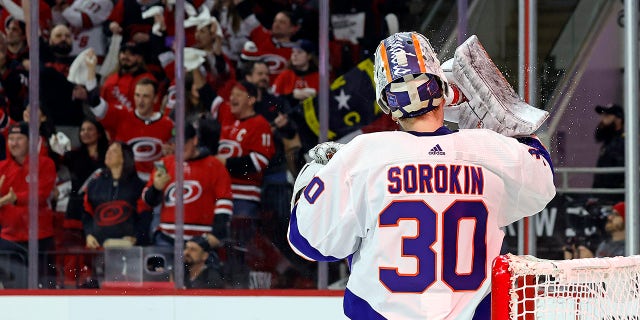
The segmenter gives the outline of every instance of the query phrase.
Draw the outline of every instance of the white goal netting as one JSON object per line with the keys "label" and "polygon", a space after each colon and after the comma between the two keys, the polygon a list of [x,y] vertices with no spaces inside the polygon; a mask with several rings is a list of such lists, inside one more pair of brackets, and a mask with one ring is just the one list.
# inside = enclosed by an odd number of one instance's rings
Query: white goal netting
{"label": "white goal netting", "polygon": [[520,320],[539,319],[578,319],[582,320],[599,319],[640,319],[640,256],[563,260],[559,261],[539,259],[531,256],[518,256],[510,254],[497,258],[494,265],[493,290],[492,298],[500,301],[492,301],[493,319],[516,319]]}

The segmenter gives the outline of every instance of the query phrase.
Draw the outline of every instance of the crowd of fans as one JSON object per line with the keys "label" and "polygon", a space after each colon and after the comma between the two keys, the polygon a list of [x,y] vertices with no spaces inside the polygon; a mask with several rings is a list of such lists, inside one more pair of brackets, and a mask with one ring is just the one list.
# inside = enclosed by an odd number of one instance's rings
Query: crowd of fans
{"label": "crowd of fans", "polygon": [[[175,229],[176,172],[174,120],[178,102],[175,98],[175,0],[40,0],[38,39],[28,39],[31,23],[29,1],[5,0],[0,10],[0,120],[2,161],[0,165],[0,250],[28,249],[28,210],[27,157],[29,112],[28,89],[29,67],[40,66],[39,114],[40,128],[39,252],[64,252],[74,248],[99,251],[110,245],[173,246]],[[292,253],[285,239],[292,179],[304,162],[298,127],[305,125],[300,114],[300,101],[318,94],[317,2],[311,1],[190,0],[185,2],[185,135],[183,175],[184,240],[195,239],[185,247],[185,281],[189,287],[247,287],[251,270],[272,273],[272,287],[314,287],[315,268]],[[331,76],[338,76],[369,55],[380,37],[371,35],[373,29],[379,31],[390,1],[332,1]],[[89,256],[44,255],[40,282],[46,287],[66,287],[68,280],[81,285],[79,273],[95,282],[99,267]],[[28,42],[39,41],[39,63],[30,63]]]}

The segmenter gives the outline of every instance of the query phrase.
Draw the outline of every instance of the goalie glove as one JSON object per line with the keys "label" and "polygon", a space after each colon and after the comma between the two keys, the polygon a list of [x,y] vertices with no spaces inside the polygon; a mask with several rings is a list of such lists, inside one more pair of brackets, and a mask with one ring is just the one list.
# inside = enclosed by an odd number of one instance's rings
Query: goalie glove
{"label": "goalie glove", "polygon": [[[457,85],[464,96],[469,101],[455,102],[453,95],[446,98],[450,106],[445,107],[445,120],[458,123],[459,128],[463,129],[472,128],[483,128],[490,129],[503,135],[512,137],[519,136],[527,136],[535,132],[549,116],[548,112],[536,108],[528,104],[519,97],[490,58],[476,36],[472,36],[455,50],[454,58],[443,63],[442,68],[448,82]],[[449,90],[450,93],[457,90]]]}
{"label": "goalie glove", "polygon": [[321,143],[317,145],[308,152],[309,157],[315,162],[324,165],[326,165],[333,156],[343,145],[343,144],[331,141]]}
{"label": "goalie glove", "polygon": [[343,145],[340,143],[329,141],[317,145],[308,152],[308,155],[312,160],[303,166],[298,175],[295,181],[293,191],[291,202],[291,210],[299,198],[302,192],[320,169],[322,169]]}

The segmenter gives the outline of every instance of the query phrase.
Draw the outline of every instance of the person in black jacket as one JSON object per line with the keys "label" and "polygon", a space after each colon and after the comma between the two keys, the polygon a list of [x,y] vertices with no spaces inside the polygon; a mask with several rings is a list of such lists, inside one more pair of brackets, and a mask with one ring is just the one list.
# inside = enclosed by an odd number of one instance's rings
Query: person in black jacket
{"label": "person in black jacket", "polygon": [[[82,221],[84,200],[84,195],[81,191],[84,184],[92,174],[105,165],[105,156],[109,143],[104,129],[100,123],[95,120],[85,119],[80,126],[79,136],[80,146],[64,153],[61,161],[68,174],[70,186],[66,208],[62,205],[59,209],[64,211],[63,232],[56,233],[56,242],[57,250],[73,250],[85,247],[85,238]],[[59,255],[57,259],[57,263],[64,266],[63,271],[65,275],[65,284],[72,284],[81,283],[89,279],[78,279],[78,274],[89,275],[83,271],[84,266],[90,265],[91,255]],[[63,176],[59,175],[59,179]]]}
{"label": "person in black jacket", "polygon": [[[595,131],[595,138],[598,143],[602,143],[596,165],[598,167],[625,167],[625,156],[624,113],[622,107],[616,104],[604,106],[596,106],[595,110],[601,117],[600,121]],[[624,173],[607,174],[595,174],[592,187],[595,188],[625,188],[625,180]],[[597,196],[604,201],[612,203],[624,200],[624,194],[605,194]]]}
{"label": "person in black jacket", "polygon": [[[69,201],[65,213],[64,227],[66,235],[76,234],[83,229],[82,222],[84,195],[80,193],[82,186],[93,173],[100,168],[104,167],[105,157],[109,144],[104,127],[98,121],[91,119],[85,119],[81,125],[79,135],[80,146],[65,153],[62,159],[62,164],[69,169],[71,184],[71,190],[69,196]],[[84,244],[84,238],[80,241]]]}
{"label": "person in black jacket", "polygon": [[105,158],[106,169],[94,174],[87,186],[84,207],[83,224],[86,237],[86,247],[91,248],[97,248],[103,245],[106,239],[124,239],[136,244],[136,230],[143,230],[137,225],[142,221],[148,221],[139,216],[139,209],[138,204],[145,183],[138,177],[135,168],[132,148],[123,142],[113,142],[107,151]]}
{"label": "person in black jacket", "polygon": [[199,289],[222,288],[223,284],[222,274],[218,265],[211,262],[210,256],[211,248],[206,236],[198,236],[186,241],[183,253],[184,257],[185,270],[184,283],[186,288],[191,289]]}

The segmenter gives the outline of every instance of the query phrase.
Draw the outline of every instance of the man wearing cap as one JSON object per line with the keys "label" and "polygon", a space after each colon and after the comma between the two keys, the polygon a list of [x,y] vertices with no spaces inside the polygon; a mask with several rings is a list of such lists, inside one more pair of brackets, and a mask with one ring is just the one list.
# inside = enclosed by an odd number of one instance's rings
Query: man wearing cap
{"label": "man wearing cap", "polygon": [[[624,113],[622,107],[616,104],[611,104],[604,106],[596,106],[595,110],[600,116],[600,121],[595,131],[595,141],[603,144],[600,148],[596,167],[625,167],[625,151],[624,146],[625,142],[624,129]],[[595,174],[592,188],[625,188],[625,180],[624,173],[620,173],[608,174]],[[599,195],[600,199],[613,202],[624,200],[624,194],[613,194],[611,195]]]}
{"label": "man wearing cap", "polygon": [[185,268],[184,284],[186,289],[210,289],[223,287],[223,279],[219,267],[210,262],[210,254],[211,248],[208,241],[205,237],[195,237],[185,243],[185,247],[183,252]]}
{"label": "man wearing cap", "polygon": [[[183,226],[185,239],[190,239],[205,236],[211,247],[217,247],[221,244],[221,240],[227,238],[229,220],[233,210],[231,186],[231,180],[225,167],[219,160],[210,155],[207,148],[200,148],[200,138],[198,132],[191,123],[185,123],[185,142],[183,152],[185,161],[183,165],[184,222]],[[161,204],[158,229],[154,236],[154,244],[160,246],[172,246],[175,236],[175,215],[176,195],[181,193],[176,188],[175,155],[168,155],[158,162],[151,178],[143,192],[143,199],[150,206],[155,207]]]}
{"label": "man wearing cap", "polygon": [[612,207],[611,214],[607,216],[607,221],[605,227],[605,231],[610,238],[600,243],[596,251],[596,257],[604,257],[625,256],[625,202],[619,202]]}
{"label": "man wearing cap", "polygon": [[[8,143],[9,156],[0,162],[0,238],[13,242],[28,249],[29,231],[29,172],[28,163],[29,133],[28,122],[19,122],[10,126],[8,133]],[[53,212],[49,206],[48,199],[55,185],[56,173],[53,161],[45,156],[38,156],[38,200],[38,246],[40,251],[48,251],[54,248]],[[41,265],[48,266],[46,262]]]}
{"label": "man wearing cap", "polygon": [[149,72],[145,66],[142,48],[140,45],[130,42],[121,46],[118,58],[118,66],[117,70],[106,78],[99,95],[110,105],[116,107],[131,110],[135,108],[134,102],[135,90],[135,86],[140,80],[144,78],[156,80],[154,76]]}
{"label": "man wearing cap", "polygon": [[[231,190],[233,194],[233,211],[234,221],[231,232],[233,237],[241,247],[245,245],[254,237],[260,216],[261,188],[265,170],[269,164],[275,152],[271,127],[266,119],[255,111],[254,107],[258,94],[258,88],[250,82],[243,80],[236,83],[231,90],[231,97],[220,105],[218,110],[215,114],[221,126],[220,141],[217,158],[224,163],[231,176]],[[241,270],[247,270],[241,266],[236,266]],[[248,283],[241,284],[248,287]],[[248,273],[244,279],[248,279]]]}
{"label": "man wearing cap", "polygon": [[[245,245],[255,234],[257,223],[260,216],[261,189],[264,172],[275,152],[271,127],[268,121],[262,116],[256,113],[254,107],[258,94],[258,88],[249,82],[243,80],[236,83],[232,89],[230,99],[220,104],[216,117],[221,125],[221,132],[217,158],[224,163],[231,177],[235,224],[232,233],[241,246]],[[247,282],[240,286],[248,286],[248,273],[241,274],[247,270],[239,266],[234,272]]]}
{"label": "man wearing cap", "polygon": [[257,60],[246,63],[243,72],[245,80],[255,85],[259,91],[254,108],[256,112],[264,117],[271,124],[275,148],[275,152],[264,172],[264,178],[262,188],[262,211],[270,214],[275,218],[269,222],[264,222],[273,229],[272,242],[282,251],[289,252],[291,250],[285,238],[290,212],[289,200],[291,196],[292,185],[288,182],[287,171],[291,171],[293,175],[297,175],[296,167],[300,146],[300,142],[296,126],[288,117],[292,110],[288,102],[281,97],[277,97],[269,93],[269,79],[268,68],[265,62]]}
{"label": "man wearing cap", "polygon": [[236,83],[231,91],[230,102],[221,103],[217,118],[221,125],[221,134],[217,157],[225,164],[232,178],[232,187],[234,202],[235,214],[255,218],[257,217],[260,200],[261,186],[264,170],[268,165],[275,151],[270,124],[264,117],[256,113],[254,107],[258,94],[258,90],[256,86],[244,80]]}

